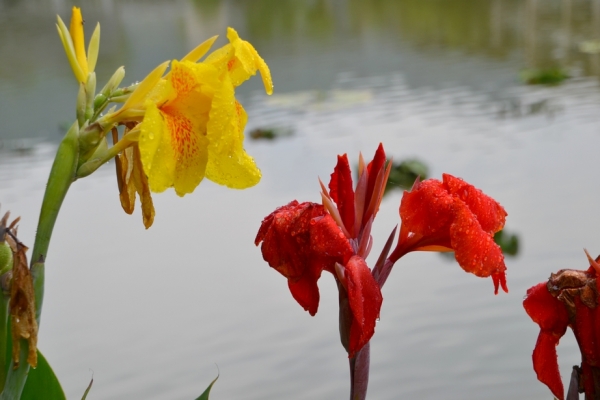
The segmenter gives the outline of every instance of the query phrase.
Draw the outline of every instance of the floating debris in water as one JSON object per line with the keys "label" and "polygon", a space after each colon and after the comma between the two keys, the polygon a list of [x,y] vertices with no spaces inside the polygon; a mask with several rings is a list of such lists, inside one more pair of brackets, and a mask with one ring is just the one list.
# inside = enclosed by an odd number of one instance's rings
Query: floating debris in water
{"label": "floating debris in water", "polygon": [[408,159],[398,163],[393,163],[384,193],[387,193],[391,190],[396,188],[405,189],[410,189],[418,176],[422,180],[428,179],[428,168],[425,163],[417,159]]}
{"label": "floating debris in water", "polygon": [[283,128],[257,128],[252,130],[249,134],[250,138],[257,140],[272,140],[284,137],[293,136],[293,130],[288,128],[289,129]]}
{"label": "floating debris in water", "polygon": [[536,68],[522,70],[520,74],[521,79],[524,83],[531,84],[558,85],[571,76],[568,73],[565,69],[558,67],[549,67],[551,68],[534,69]]}

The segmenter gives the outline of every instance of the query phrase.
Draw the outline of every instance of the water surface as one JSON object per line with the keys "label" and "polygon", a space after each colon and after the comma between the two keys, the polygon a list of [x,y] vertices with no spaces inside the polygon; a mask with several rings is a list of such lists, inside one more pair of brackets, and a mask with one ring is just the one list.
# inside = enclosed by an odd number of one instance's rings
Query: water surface
{"label": "water surface", "polygon": [[[126,65],[128,83],[140,79],[159,62],[180,57],[201,41],[232,26],[256,47],[272,69],[276,94],[267,98],[257,77],[240,88],[239,97],[250,115],[247,129],[272,128],[293,134],[274,141],[247,141],[246,148],[264,172],[260,185],[245,191],[231,191],[206,181],[192,194],[180,199],[172,192],[153,196],[157,214],[153,228],[145,231],[138,210],[130,217],[120,210],[113,163],[73,185],[59,216],[47,264],[47,284],[39,345],[63,383],[68,398],[80,397],[94,373],[93,398],[195,398],[220,371],[213,398],[232,399],[283,399],[346,398],[348,391],[347,357],[338,339],[336,286],[327,273],[319,283],[322,297],[318,315],[311,317],[291,298],[285,280],[265,263],[252,241],[264,215],[293,199],[319,202],[318,177],[327,180],[339,154],[347,153],[354,164],[360,151],[369,158],[381,141],[396,161],[415,156],[428,164],[433,178],[447,172],[464,178],[500,201],[509,213],[506,229],[521,237],[520,256],[507,259],[509,294],[493,295],[492,281],[464,273],[455,263],[435,254],[410,254],[399,262],[383,290],[384,304],[372,345],[371,399],[423,398],[463,399],[552,398],[547,388],[536,380],[530,357],[539,330],[520,306],[527,289],[561,268],[587,268],[583,247],[598,255],[600,177],[597,153],[600,145],[600,55],[580,52],[581,42],[600,38],[600,0],[379,1],[111,1],[81,1],[89,32],[97,20],[103,25],[98,81],[103,83],[119,65]],[[53,25],[56,12],[67,20],[71,3],[66,1],[0,0],[0,203],[21,217],[20,239],[32,245],[43,190],[56,145],[73,116],[76,87]],[[374,227],[375,246],[368,262],[373,263],[389,233],[398,222],[399,189],[385,198]],[[557,87],[525,86],[518,80],[521,69],[560,66],[574,77]],[[569,377],[571,366],[579,363],[578,350],[570,332],[558,346],[562,377]]]}

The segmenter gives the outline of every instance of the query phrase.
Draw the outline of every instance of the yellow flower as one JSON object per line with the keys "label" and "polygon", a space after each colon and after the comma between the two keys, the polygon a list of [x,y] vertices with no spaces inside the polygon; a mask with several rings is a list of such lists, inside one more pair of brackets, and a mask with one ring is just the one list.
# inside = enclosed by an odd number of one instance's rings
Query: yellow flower
{"label": "yellow flower", "polygon": [[192,61],[200,57],[197,52],[192,52],[181,61],[173,60],[170,71],[163,79],[157,78],[167,66],[162,65],[140,84],[141,93],[134,92],[122,109],[138,109],[143,98],[145,111],[140,130],[139,147],[142,163],[152,191],[161,192],[172,186],[178,195],[182,196],[193,191],[205,177],[219,184],[234,188],[241,189],[253,186],[260,180],[261,174],[254,161],[243,149],[244,129],[247,119],[246,111],[235,99],[234,88],[260,70],[267,93],[272,93],[272,82],[268,66],[249,43],[241,40],[235,31],[229,27],[228,34],[229,44],[209,55],[205,61],[198,63]]}
{"label": "yellow flower", "polygon": [[72,7],[72,16],[69,30],[59,16],[57,16],[57,29],[70,64],[76,78],[81,83],[86,83],[88,78],[89,73],[94,71],[98,55],[100,35],[100,26],[98,22],[89,43],[87,55],[84,46],[84,22],[79,7]]}

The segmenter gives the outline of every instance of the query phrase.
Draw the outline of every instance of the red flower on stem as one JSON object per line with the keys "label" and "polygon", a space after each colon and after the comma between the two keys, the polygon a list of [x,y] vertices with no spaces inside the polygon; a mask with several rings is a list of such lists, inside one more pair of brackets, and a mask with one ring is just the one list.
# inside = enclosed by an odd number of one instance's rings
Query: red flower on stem
{"label": "red flower on stem", "polygon": [[585,391],[585,399],[600,399],[600,343],[598,339],[600,332],[600,283],[598,279],[600,272],[599,256],[595,261],[588,255],[590,266],[587,271],[565,269],[551,275],[548,281],[540,283],[528,290],[523,305],[528,314],[541,328],[532,356],[534,369],[539,380],[546,385],[558,399],[564,400],[564,390],[558,367],[556,347],[569,326],[572,329],[581,351],[582,361],[579,371],[579,392]]}
{"label": "red flower on stem", "polygon": [[400,205],[400,215],[402,222],[398,244],[380,271],[376,271],[376,278],[382,287],[395,262],[410,251],[454,251],[456,260],[463,269],[480,277],[492,277],[497,295],[499,285],[507,293],[504,258],[500,247],[494,242],[493,235],[503,228],[507,214],[503,207],[496,201],[465,181],[448,174],[443,174],[443,180],[429,179],[422,182],[416,181],[410,192],[405,192]]}
{"label": "red flower on stem", "polygon": [[354,191],[349,163],[346,155],[340,156],[329,183],[329,192],[321,182],[323,205],[308,202],[302,203],[295,201],[277,209],[264,219],[255,240],[256,246],[262,242],[261,251],[266,262],[288,279],[288,285],[292,295],[300,305],[312,315],[317,312],[319,301],[318,280],[324,270],[333,274],[340,290],[340,332],[342,342],[351,359],[369,341],[373,334],[383,299],[380,290],[365,260],[372,246],[371,227],[379,207],[391,165],[386,166],[385,152],[380,144],[373,160],[366,167],[362,157],[359,163],[359,180]]}
{"label": "red flower on stem", "polygon": [[298,303],[313,316],[317,312],[319,301],[318,280],[324,270],[332,273],[338,286],[340,314],[340,339],[350,357],[351,399],[366,399],[370,354],[369,345],[382,304],[381,289],[395,262],[408,252],[421,250],[438,251],[455,251],[457,259],[462,268],[479,276],[492,276],[497,294],[499,284],[507,292],[504,259],[501,251],[493,239],[493,234],[503,228],[507,213],[496,201],[461,179],[445,174],[442,182],[433,179],[422,182],[416,182],[411,192],[405,192],[400,208],[402,226],[397,246],[388,258],[395,234],[394,228],[373,269],[369,268],[365,260],[372,247],[371,227],[380,205],[391,168],[391,162],[386,162],[385,153],[381,144],[368,166],[360,155],[357,184],[354,188],[347,156],[339,156],[329,184],[329,191],[321,181],[322,204],[293,202],[277,209],[264,219],[255,240],[256,245],[261,244],[263,258],[275,269],[287,278],[290,291]]}

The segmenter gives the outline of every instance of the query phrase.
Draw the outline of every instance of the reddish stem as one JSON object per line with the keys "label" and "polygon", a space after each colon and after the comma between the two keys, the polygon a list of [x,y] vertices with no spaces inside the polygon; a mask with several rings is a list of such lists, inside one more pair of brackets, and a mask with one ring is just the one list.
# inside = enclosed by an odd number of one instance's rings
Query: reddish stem
{"label": "reddish stem", "polygon": [[366,398],[369,377],[370,355],[370,342],[366,343],[362,349],[356,353],[355,357],[349,359],[351,382],[350,400],[365,400]]}

